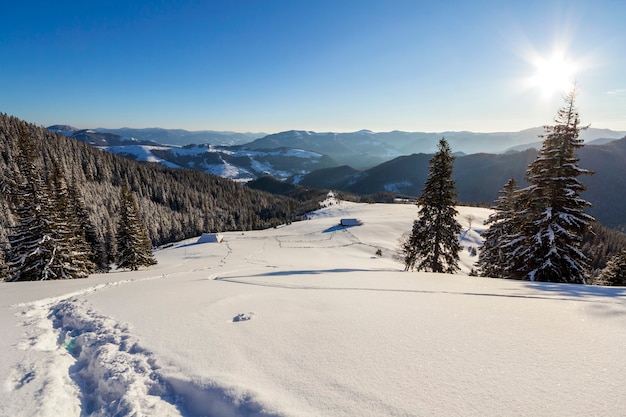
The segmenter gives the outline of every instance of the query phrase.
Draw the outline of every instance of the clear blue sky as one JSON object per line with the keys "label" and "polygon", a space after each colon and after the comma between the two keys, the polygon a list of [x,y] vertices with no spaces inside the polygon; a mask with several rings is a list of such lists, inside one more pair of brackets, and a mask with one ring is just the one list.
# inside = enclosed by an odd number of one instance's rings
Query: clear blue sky
{"label": "clear blue sky", "polygon": [[363,129],[441,132],[446,130],[513,131],[550,123],[562,103],[560,92],[549,92],[528,81],[537,74],[538,57],[549,61],[555,53],[577,70],[563,78],[576,79],[579,90],[577,102],[583,124],[591,123],[593,127],[626,131],[626,1],[446,1],[344,0],[102,1],[18,1],[5,3],[0,14],[0,111],[40,125],[69,124],[79,127],[153,127],[245,131],[270,133],[292,129],[345,132]]}

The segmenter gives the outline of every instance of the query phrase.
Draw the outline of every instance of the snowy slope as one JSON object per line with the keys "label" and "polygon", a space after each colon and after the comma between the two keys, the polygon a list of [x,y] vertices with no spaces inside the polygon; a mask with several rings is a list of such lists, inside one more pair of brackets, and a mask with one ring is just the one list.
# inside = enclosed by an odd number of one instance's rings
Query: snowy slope
{"label": "snowy slope", "polygon": [[99,149],[127,157],[137,161],[150,162],[156,162],[171,168],[189,168],[235,180],[250,180],[266,175],[284,179],[294,175],[309,172],[314,169],[326,167],[329,163],[322,161],[323,155],[313,152],[289,148],[266,150],[251,150],[239,147],[216,146],[210,145],[191,145],[183,147],[169,146],[134,145],[122,146],[98,146]]}
{"label": "snowy slope", "polygon": [[98,148],[102,150],[128,157],[134,160],[142,162],[149,162],[158,163],[171,168],[182,168],[177,165],[156,156],[152,151],[159,150],[164,151],[169,149],[169,147],[161,146],[139,145],[125,145],[123,146],[99,146]]}
{"label": "snowy slope", "polygon": [[[265,231],[224,233],[224,243],[197,244],[192,240],[155,252],[160,264],[138,272],[114,272],[76,281],[2,284],[0,290],[1,357],[0,362],[0,416],[307,416],[481,416],[490,415],[577,416],[626,414],[626,390],[622,387],[626,368],[626,294],[623,289],[534,283],[402,271],[403,266],[391,258],[399,237],[410,228],[418,210],[412,205],[331,203],[312,215],[312,219]],[[465,246],[477,245],[486,209],[459,207]],[[364,224],[347,228],[337,226],[341,217],[359,218]],[[468,273],[474,260],[466,249],[461,253],[464,273]],[[468,216],[475,217],[469,230]]]}

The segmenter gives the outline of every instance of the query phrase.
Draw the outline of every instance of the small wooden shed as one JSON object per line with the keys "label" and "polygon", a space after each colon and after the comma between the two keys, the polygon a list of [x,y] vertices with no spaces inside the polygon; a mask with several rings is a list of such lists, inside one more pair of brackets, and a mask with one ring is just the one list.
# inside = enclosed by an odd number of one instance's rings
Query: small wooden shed
{"label": "small wooden shed", "polygon": [[361,220],[354,218],[342,218],[340,221],[340,225],[343,226],[357,226],[362,225],[362,224]]}
{"label": "small wooden shed", "polygon": [[196,243],[221,243],[223,240],[223,236],[217,233],[203,233],[198,239]]}

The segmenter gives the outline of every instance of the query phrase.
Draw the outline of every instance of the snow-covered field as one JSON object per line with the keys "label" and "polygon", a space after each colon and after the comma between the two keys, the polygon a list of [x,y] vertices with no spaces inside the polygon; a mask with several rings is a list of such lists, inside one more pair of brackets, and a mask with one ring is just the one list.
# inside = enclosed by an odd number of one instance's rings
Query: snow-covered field
{"label": "snow-covered field", "polygon": [[[462,253],[464,275],[443,275],[402,271],[404,266],[391,258],[401,233],[409,230],[418,213],[414,205],[357,204],[341,202],[316,212],[309,220],[265,231],[224,233],[224,243],[195,244],[190,240],[156,252],[159,265],[139,272],[115,272],[74,281],[0,284],[0,416],[186,416],[312,416],[626,416],[626,294],[625,289],[523,282],[470,277],[466,275],[475,259],[466,248]],[[460,207],[459,220],[464,227],[464,246],[476,246],[487,210]],[[364,224],[347,228],[337,226],[342,217],[359,218]],[[476,217],[468,231],[468,215]]]}

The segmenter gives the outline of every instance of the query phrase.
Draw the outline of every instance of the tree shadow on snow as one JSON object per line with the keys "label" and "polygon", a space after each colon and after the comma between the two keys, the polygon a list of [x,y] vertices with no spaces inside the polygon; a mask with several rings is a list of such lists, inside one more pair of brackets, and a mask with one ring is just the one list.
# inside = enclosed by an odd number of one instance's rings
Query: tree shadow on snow
{"label": "tree shadow on snow", "polygon": [[531,282],[527,281],[525,284],[527,288],[548,293],[552,293],[564,296],[575,298],[604,297],[609,298],[622,297],[626,297],[626,287],[611,287],[588,285],[544,282]]}
{"label": "tree shadow on snow", "polygon": [[358,225],[342,225],[338,224],[330,227],[322,231],[322,233],[330,233],[346,229],[356,226]]}
{"label": "tree shadow on snow", "polygon": [[623,317],[626,313],[626,287],[610,287],[587,285],[575,284],[540,282],[526,282],[525,286],[533,291],[546,294],[545,298],[588,303],[585,311],[591,314],[605,318],[616,317]]}
{"label": "tree shadow on snow", "polygon": [[344,273],[361,272],[366,273],[386,271],[394,271],[390,269],[375,269],[367,268],[369,269],[347,268],[334,268],[332,269],[323,269],[283,270],[247,275],[230,275],[219,278],[216,280],[228,280],[240,278],[268,277],[307,275],[314,275],[338,273]]}
{"label": "tree shadow on snow", "polygon": [[310,275],[331,273],[391,271],[387,269],[374,270],[370,269],[338,269],[277,271],[250,275],[230,276],[218,277],[217,280],[247,285],[304,290],[328,290],[390,292],[428,294],[445,294],[462,296],[508,298],[517,299],[532,299],[552,301],[574,301],[583,302],[598,306],[603,306],[607,310],[603,313],[624,314],[625,308],[612,309],[611,306],[623,305],[619,297],[626,297],[626,288],[595,287],[586,285],[525,282],[527,288],[535,290],[531,293],[520,294],[512,293],[432,290],[420,289],[394,288],[313,286],[302,284],[266,281],[245,280],[263,277],[301,275]]}

